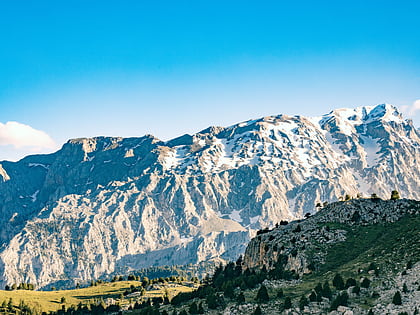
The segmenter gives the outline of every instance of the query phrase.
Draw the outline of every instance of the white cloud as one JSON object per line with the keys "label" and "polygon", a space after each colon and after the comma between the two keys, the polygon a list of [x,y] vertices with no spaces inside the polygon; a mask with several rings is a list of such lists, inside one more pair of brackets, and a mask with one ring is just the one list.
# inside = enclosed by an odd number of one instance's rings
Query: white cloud
{"label": "white cloud", "polygon": [[38,151],[42,151],[46,149],[53,149],[57,146],[54,141],[48,134],[43,131],[32,128],[31,126],[20,123],[19,122],[9,121],[4,124],[0,122],[0,146],[11,146],[18,150],[26,149],[34,152]]}
{"label": "white cloud", "polygon": [[419,99],[415,101],[414,102],[412,105],[407,105],[401,106],[401,110],[407,115],[409,116],[413,116],[417,114],[415,113],[418,111],[420,111],[420,99]]}

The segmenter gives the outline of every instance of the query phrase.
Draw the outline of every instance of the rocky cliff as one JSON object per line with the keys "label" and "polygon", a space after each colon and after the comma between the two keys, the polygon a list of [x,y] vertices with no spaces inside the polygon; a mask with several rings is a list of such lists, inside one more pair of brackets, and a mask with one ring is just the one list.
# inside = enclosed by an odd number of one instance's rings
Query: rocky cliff
{"label": "rocky cliff", "polygon": [[347,193],[351,195],[376,193],[380,196],[388,196],[391,190],[396,189],[405,197],[420,199],[420,135],[410,120],[404,120],[396,108],[390,105],[335,110],[321,117],[313,118],[279,115],[248,121],[224,128],[212,127],[192,135],[187,135],[165,142],[150,136],[138,138],[96,138],[71,140],[54,154],[29,156],[15,163],[4,161],[0,164],[0,286],[10,283],[31,282],[40,287],[67,281],[82,282],[128,268],[139,268],[152,265],[193,263],[221,258],[232,259],[244,252],[247,243],[256,230],[284,220],[299,219],[306,213],[314,213],[318,202],[333,201]]}

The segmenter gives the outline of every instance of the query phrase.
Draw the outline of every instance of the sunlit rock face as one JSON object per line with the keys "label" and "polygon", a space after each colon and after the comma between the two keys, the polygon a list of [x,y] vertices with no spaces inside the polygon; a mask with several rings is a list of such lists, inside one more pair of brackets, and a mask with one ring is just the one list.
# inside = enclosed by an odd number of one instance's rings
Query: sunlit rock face
{"label": "sunlit rock face", "polygon": [[420,133],[391,104],[353,109],[339,109],[318,118],[279,115],[248,121],[224,128],[212,127],[192,135],[187,135],[165,142],[148,135],[140,138],[117,138],[103,137],[70,140],[55,154],[29,156],[18,162],[0,162],[0,286],[9,283],[31,282],[40,287],[62,282],[81,282],[111,274],[119,270],[136,269],[152,265],[183,264],[222,259],[234,259],[245,250],[246,245],[257,229],[274,225],[281,220],[295,219],[316,211],[316,203],[337,200],[342,196],[375,193],[386,199],[395,188],[403,197],[420,199]]}

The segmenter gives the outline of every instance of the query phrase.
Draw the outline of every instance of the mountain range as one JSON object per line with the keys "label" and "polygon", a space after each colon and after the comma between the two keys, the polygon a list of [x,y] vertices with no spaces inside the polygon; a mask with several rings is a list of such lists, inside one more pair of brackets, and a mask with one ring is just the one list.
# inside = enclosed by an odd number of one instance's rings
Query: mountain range
{"label": "mountain range", "polygon": [[382,104],[351,109],[338,109],[319,117],[277,115],[244,122],[228,127],[211,127],[192,135],[185,135],[169,141],[162,141],[150,135],[137,138],[100,137],[69,140],[60,150],[52,154],[28,156],[17,162],[0,161],[0,286],[13,283],[30,282],[40,288],[81,283],[115,273],[154,265],[183,264],[235,259],[244,252],[247,244],[258,229],[273,226],[282,220],[295,220],[317,211],[317,205],[349,196],[376,194],[387,199],[392,190],[398,190],[402,197],[420,199],[420,132],[392,105]]}

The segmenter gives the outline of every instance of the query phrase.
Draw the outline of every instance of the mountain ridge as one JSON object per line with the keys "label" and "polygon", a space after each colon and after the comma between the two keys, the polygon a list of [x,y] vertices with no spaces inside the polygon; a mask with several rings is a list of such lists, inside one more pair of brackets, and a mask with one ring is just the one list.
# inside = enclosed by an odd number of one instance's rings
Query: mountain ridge
{"label": "mountain ridge", "polygon": [[334,111],[319,118],[280,115],[251,120],[226,127],[210,127],[192,135],[186,135],[167,141],[162,141],[151,135],[135,138],[107,137],[70,139],[59,151],[49,155],[29,156],[17,162],[0,162],[0,284],[29,281],[42,287],[75,279],[80,282],[107,275],[127,266],[144,267],[155,264],[188,263],[214,259],[233,259],[245,251],[245,245],[258,229],[286,220],[299,219],[306,213],[314,213],[318,202],[338,200],[339,196],[376,193],[383,197],[396,188],[404,197],[420,199],[419,187],[420,135],[410,121],[405,121],[395,107],[386,104],[362,109]]}

